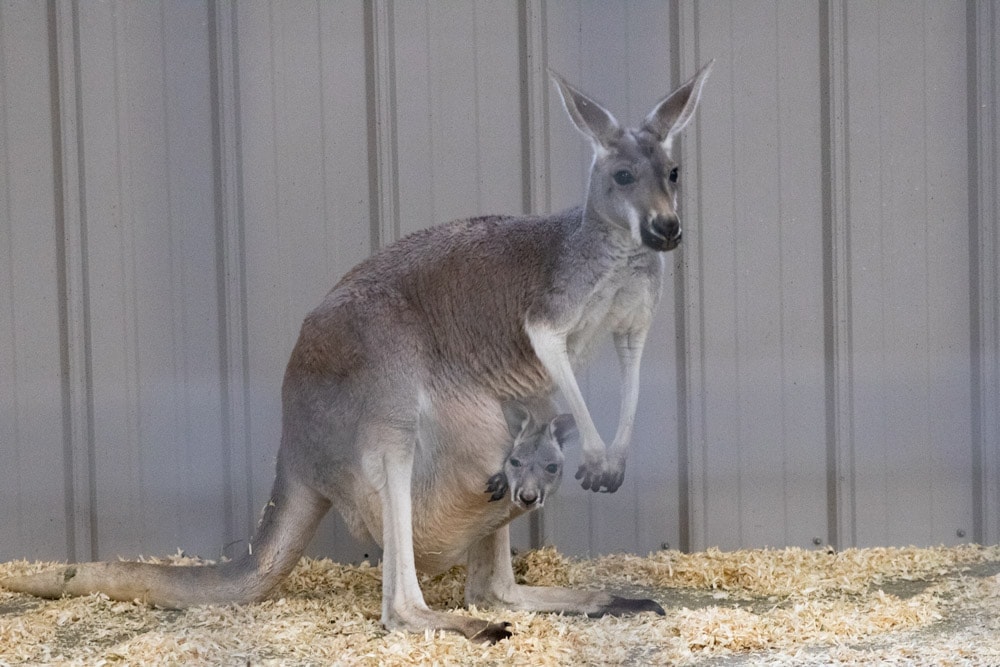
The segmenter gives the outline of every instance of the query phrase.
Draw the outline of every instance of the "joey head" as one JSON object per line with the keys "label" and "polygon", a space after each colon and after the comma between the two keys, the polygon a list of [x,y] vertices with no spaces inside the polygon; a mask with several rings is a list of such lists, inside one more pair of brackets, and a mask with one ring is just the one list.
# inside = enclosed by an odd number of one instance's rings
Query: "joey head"
{"label": "joey head", "polygon": [[508,402],[503,405],[503,411],[512,440],[512,449],[505,461],[502,470],[491,477],[487,483],[487,493],[491,493],[490,502],[499,501],[510,493],[510,502],[522,511],[531,511],[542,507],[545,501],[558,487],[562,477],[565,457],[563,451],[564,445],[576,439],[577,435],[574,419],[571,414],[561,414],[548,422],[538,423],[528,410],[519,402]]}

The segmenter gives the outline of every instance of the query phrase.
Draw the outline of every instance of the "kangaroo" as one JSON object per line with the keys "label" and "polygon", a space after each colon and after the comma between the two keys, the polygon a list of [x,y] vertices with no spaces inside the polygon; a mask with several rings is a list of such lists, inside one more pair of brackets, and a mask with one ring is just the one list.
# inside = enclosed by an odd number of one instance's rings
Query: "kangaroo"
{"label": "kangaroo", "polygon": [[538,424],[531,415],[519,402],[504,403],[503,410],[513,442],[511,451],[503,465],[503,469],[488,480],[486,492],[491,494],[490,502],[502,500],[509,491],[511,503],[521,513],[541,508],[546,497],[557,489],[561,481],[565,456],[563,452],[564,445],[576,436],[575,421],[571,414],[561,414],[546,424]]}
{"label": "kangaroo", "polygon": [[[216,566],[182,568],[130,562],[87,563],[1,582],[7,589],[51,597],[102,592],[110,597],[175,608],[204,604],[245,604],[265,599],[295,566],[325,513],[335,505],[355,534],[370,535],[383,546],[382,625],[389,630],[448,630],[479,640],[497,641],[510,635],[509,625],[429,609],[418,586],[417,569],[435,573],[465,559],[468,569],[465,598],[468,605],[593,615],[664,611],[652,600],[619,598],[606,592],[516,585],[510,556],[509,509],[486,498],[481,483],[503,466],[511,444],[501,405],[515,399],[544,421],[556,413],[550,397],[559,389],[579,430],[583,460],[575,476],[586,490],[614,492],[622,482],[637,402],[640,357],[661,288],[663,252],[675,249],[683,238],[675,201],[680,168],[671,155],[672,142],[693,116],[712,63],[655,105],[638,129],[624,129],[611,113],[553,73],[552,77],[570,119],[594,149],[584,205],[547,216],[491,216],[460,220],[416,232],[383,249],[348,272],[304,321],[286,369],[282,387],[282,431],[271,498],[244,555]],[[610,448],[605,445],[588,412],[573,371],[597,338],[611,333],[623,369],[619,424]]]}

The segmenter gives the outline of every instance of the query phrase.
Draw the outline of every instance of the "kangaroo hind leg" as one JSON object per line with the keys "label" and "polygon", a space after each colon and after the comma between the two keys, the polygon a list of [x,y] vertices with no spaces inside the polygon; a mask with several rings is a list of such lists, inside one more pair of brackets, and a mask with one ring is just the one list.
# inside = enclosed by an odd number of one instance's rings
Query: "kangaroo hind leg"
{"label": "kangaroo hind leg", "polygon": [[470,548],[468,558],[468,574],[466,586],[466,604],[489,607],[503,607],[515,610],[575,614],[585,614],[592,617],[611,615],[615,616],[650,611],[661,615],[665,613],[661,606],[651,599],[636,599],[619,597],[603,591],[589,591],[558,587],[530,586],[516,583],[514,576],[510,553],[509,526],[504,526],[492,534],[483,538]]}
{"label": "kangaroo hind leg", "polygon": [[382,512],[383,554],[382,623],[389,631],[397,629],[416,632],[427,630],[445,630],[459,633],[469,638],[495,642],[510,636],[509,623],[491,623],[486,621],[428,609],[419,586],[415,564],[412,517],[413,507],[411,482],[413,465],[414,434],[404,429],[382,427],[369,430],[362,445],[363,450],[369,453],[365,466],[367,475],[377,488]]}

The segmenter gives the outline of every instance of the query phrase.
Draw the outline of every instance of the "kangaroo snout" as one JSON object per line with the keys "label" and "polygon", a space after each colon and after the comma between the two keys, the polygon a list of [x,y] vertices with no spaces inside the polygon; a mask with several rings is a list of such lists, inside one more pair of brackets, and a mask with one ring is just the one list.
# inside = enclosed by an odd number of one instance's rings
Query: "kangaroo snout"
{"label": "kangaroo snout", "polygon": [[646,246],[659,251],[669,251],[674,249],[680,244],[682,237],[682,231],[679,219],[677,215],[658,216],[649,216],[646,222],[640,229],[641,240]]}

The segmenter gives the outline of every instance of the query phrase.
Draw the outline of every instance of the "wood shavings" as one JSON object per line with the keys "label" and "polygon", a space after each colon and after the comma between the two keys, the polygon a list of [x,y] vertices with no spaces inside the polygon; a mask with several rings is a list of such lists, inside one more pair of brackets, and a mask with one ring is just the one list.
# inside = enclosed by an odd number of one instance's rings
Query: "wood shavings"
{"label": "wood shavings", "polygon": [[[549,548],[526,553],[514,558],[517,579],[532,585],[571,585],[653,597],[667,609],[667,615],[593,619],[547,614],[463,608],[464,568],[420,580],[428,605],[478,617],[511,621],[515,636],[492,647],[444,633],[387,633],[379,623],[382,568],[365,563],[355,566],[304,558],[275,598],[257,605],[195,608],[177,612],[106,600],[100,596],[47,601],[0,591],[0,665],[27,664],[79,665],[212,664],[293,665],[429,665],[695,664],[730,656],[765,664],[986,664],[1000,661],[1000,547],[963,546],[950,548],[860,549],[834,553],[795,549],[697,553],[659,552],[646,557],[623,555],[587,560],[572,560]],[[0,564],[0,577],[38,571],[58,565],[20,561]],[[193,567],[204,562],[180,552],[158,561]]]}

